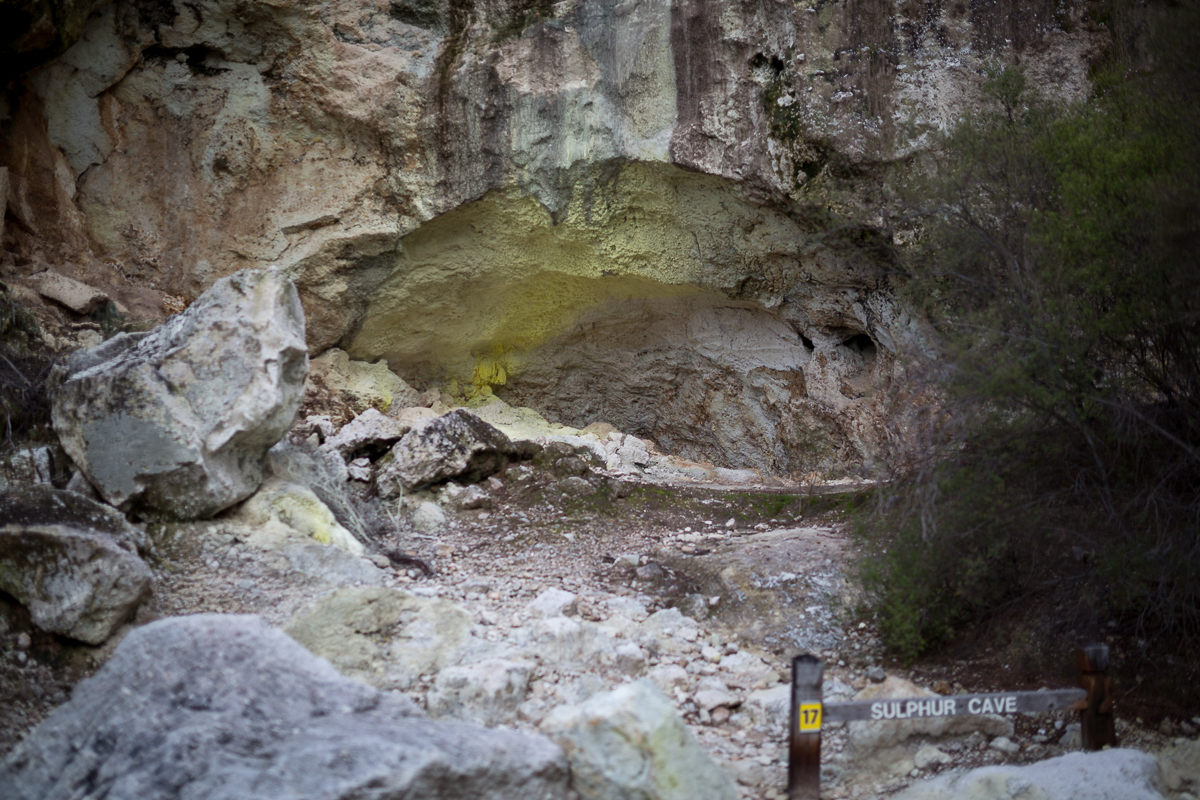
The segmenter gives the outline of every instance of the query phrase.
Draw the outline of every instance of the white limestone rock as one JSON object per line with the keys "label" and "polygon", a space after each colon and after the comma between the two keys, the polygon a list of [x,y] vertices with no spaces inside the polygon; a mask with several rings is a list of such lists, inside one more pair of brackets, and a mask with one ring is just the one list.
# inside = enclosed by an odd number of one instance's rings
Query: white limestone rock
{"label": "white limestone rock", "polygon": [[662,664],[651,669],[646,676],[652,682],[665,694],[673,694],[676,688],[686,691],[690,688],[690,680],[686,670],[677,664]]}
{"label": "white limestone rock", "polygon": [[922,745],[917,751],[913,759],[913,763],[917,769],[926,769],[932,766],[943,765],[948,764],[953,762],[953,757],[949,754],[932,745]]}
{"label": "white limestone rock", "polygon": [[429,533],[439,530],[445,526],[447,521],[446,515],[436,503],[426,501],[419,504],[412,516],[412,524],[417,530]]}
{"label": "white limestone rock", "polygon": [[633,642],[622,642],[615,647],[614,653],[617,667],[622,673],[632,676],[640,675],[644,669],[647,661],[647,656],[644,650]]}
{"label": "white limestone rock", "polygon": [[729,690],[727,686],[718,678],[710,676],[702,679],[693,695],[694,702],[701,708],[707,711],[711,711],[719,706],[736,707],[742,703],[742,698]]}
{"label": "white limestone rock", "polygon": [[415,405],[419,394],[401,378],[390,370],[385,359],[374,363],[351,360],[347,352],[335,347],[328,350],[311,361],[311,374],[318,377],[360,415],[372,409],[385,413]]}
{"label": "white limestone rock", "polygon": [[604,602],[611,612],[621,615],[635,622],[641,622],[647,619],[649,614],[645,604],[631,597],[619,596],[609,598]]}
{"label": "white limestone rock", "polygon": [[586,621],[578,621],[569,617],[558,616],[536,620],[525,626],[514,630],[510,638],[510,643],[528,658],[537,660],[544,665],[557,668],[577,666],[582,664],[593,666],[598,663],[615,661],[615,647],[611,629]]}
{"label": "white limestone rock", "polygon": [[1026,766],[994,766],[940,776],[932,781],[918,783],[896,796],[898,800],[1078,800],[1163,800],[1163,784],[1158,765],[1151,755],[1128,749],[1114,749],[1102,752],[1069,754]]}
{"label": "white limestone rock", "polygon": [[313,491],[304,486],[277,478],[270,478],[245,504],[238,512],[238,517],[253,525],[264,525],[274,520],[322,544],[338,547],[355,556],[362,556],[365,552],[365,547],[352,533],[339,523],[330,509]]}
{"label": "white limestone rock", "polygon": [[628,468],[645,467],[651,463],[651,457],[643,441],[633,436],[626,436],[623,443],[616,452],[623,466]]}
{"label": "white limestone rock", "polygon": [[510,723],[515,720],[518,708],[525,699],[533,666],[531,662],[500,659],[486,659],[475,663],[444,668],[438,673],[426,702],[429,713],[436,717],[449,717],[488,726]]}
{"label": "white limestone rock", "polygon": [[532,616],[544,618],[570,615],[576,613],[577,594],[558,588],[550,588],[542,592],[525,607]]}
{"label": "white limestone rock", "polygon": [[139,340],[124,339],[121,351],[108,360],[69,375],[52,400],[53,425],[66,452],[108,503],[149,520],[206,518],[251,495],[262,481],[264,454],[290,429],[299,406],[308,365],[302,309],[293,283],[274,270],[245,270],[218,281],[187,309]]}
{"label": "white limestone rock", "polygon": [[759,657],[744,651],[740,651],[735,653],[722,655],[718,663],[722,671],[730,674],[730,684],[743,688],[747,688],[762,680],[772,672],[772,668]]}
{"label": "white limestone rock", "polygon": [[90,314],[103,305],[109,302],[111,298],[105,293],[79,281],[51,270],[47,270],[31,277],[27,280],[41,296],[55,301],[81,315]]}
{"label": "white limestone rock", "polygon": [[786,724],[790,714],[791,694],[791,685],[784,684],[770,688],[753,691],[747,697],[743,706],[758,724]]}
{"label": "white limestone rock", "polygon": [[539,730],[563,747],[571,767],[572,787],[583,800],[736,800],[738,795],[728,776],[704,751],[663,694],[650,681],[640,680],[594,696],[581,704],[556,708],[542,721]]}
{"label": "white limestone rock", "polygon": [[473,618],[467,611],[445,600],[419,597],[402,591],[378,587],[343,588],[322,598],[311,611],[297,615],[285,628],[286,632],[315,654],[325,657],[343,674],[384,689],[408,689],[420,675],[436,673],[459,662],[472,646]]}
{"label": "white limestone rock", "polygon": [[51,483],[55,472],[55,461],[52,448],[45,446],[24,448],[0,457],[0,491],[16,487]]}

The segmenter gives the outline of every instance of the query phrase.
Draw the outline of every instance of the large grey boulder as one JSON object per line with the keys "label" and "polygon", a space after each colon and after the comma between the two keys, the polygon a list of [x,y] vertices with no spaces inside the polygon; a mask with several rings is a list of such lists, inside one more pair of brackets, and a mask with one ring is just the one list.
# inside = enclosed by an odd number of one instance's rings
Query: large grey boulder
{"label": "large grey boulder", "polygon": [[557,707],[541,724],[540,730],[565,749],[572,771],[572,787],[585,800],[736,800],[738,795],[727,775],[704,751],[663,694],[648,680],[641,680],[595,696],[578,705]]}
{"label": "large grey boulder", "polygon": [[1163,784],[1157,761],[1148,754],[1128,749],[1116,749],[1102,752],[1069,754],[1027,766],[994,766],[941,776],[934,780],[916,784],[897,796],[897,800],[1100,800],[1163,800]]}
{"label": "large grey boulder", "polygon": [[150,570],[138,554],[149,546],[145,534],[127,523],[123,516],[113,509],[73,493],[42,485],[0,494],[0,589],[28,608],[33,622],[39,628],[93,644],[102,643],[135,612],[137,606],[149,594],[152,578]]}
{"label": "large grey boulder", "polygon": [[246,270],[218,281],[189,308],[139,340],[129,337],[113,345],[101,345],[112,357],[95,364],[86,355],[72,362],[89,367],[70,373],[54,398],[51,418],[66,452],[107,502],[149,520],[206,518],[251,495],[261,483],[263,457],[291,426],[300,403],[308,367],[303,314],[294,285],[275,270]]}
{"label": "large grey boulder", "polygon": [[503,469],[518,451],[506,435],[466,409],[455,409],[437,418],[415,426],[401,438],[391,450],[391,460],[376,478],[380,496],[387,498],[424,485],[455,479],[475,482]]}
{"label": "large grey boulder", "polygon": [[90,796],[116,800],[321,798],[325,800],[420,798],[430,800],[470,797],[482,800],[550,800],[567,795],[567,767],[561,750],[542,737],[426,719],[410,700],[349,680],[279,631],[253,616],[200,615],[162,620],[132,631],[97,675],[77,685],[71,701],[54,712],[0,764],[0,796],[10,800],[52,800]]}

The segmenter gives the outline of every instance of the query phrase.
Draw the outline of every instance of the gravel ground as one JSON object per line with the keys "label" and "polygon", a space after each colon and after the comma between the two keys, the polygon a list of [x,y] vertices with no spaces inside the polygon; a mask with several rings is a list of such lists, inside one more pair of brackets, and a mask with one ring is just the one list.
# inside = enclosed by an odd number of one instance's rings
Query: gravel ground
{"label": "gravel ground", "polygon": [[[560,475],[520,464],[487,483],[483,507],[456,511],[448,504],[446,526],[424,534],[406,527],[394,540],[377,540],[371,566],[359,558],[304,572],[280,551],[253,546],[233,519],[150,528],[157,550],[155,594],[133,625],[163,616],[203,612],[254,613],[279,626],[308,609],[337,585],[354,585],[361,566],[386,585],[452,601],[473,614],[481,638],[503,642],[530,621],[529,603],[549,588],[576,594],[576,619],[605,625],[628,600],[650,613],[672,607],[697,622],[657,652],[646,652],[642,672],[675,665],[687,673],[693,689],[707,679],[728,688],[732,702],[705,710],[693,692],[675,692],[675,705],[706,749],[727,766],[743,797],[781,798],[786,781],[786,732],[784,716],[737,704],[756,692],[786,691],[791,657],[807,649],[826,660],[826,699],[846,699],[871,683],[871,674],[912,675],[886,659],[868,620],[853,619],[854,591],[844,572],[854,550],[844,523],[844,502],[863,487],[737,486],[635,481],[610,475],[604,490],[581,496]],[[0,618],[0,756],[68,695],[73,684],[103,663],[116,640],[100,648],[84,647],[32,629],[19,606],[5,603]],[[1058,743],[1071,720],[1062,713],[1019,721],[1012,753],[997,748],[984,736],[969,737],[943,746],[951,761],[899,776],[858,775],[838,761],[847,731],[830,726],[824,738],[825,792],[830,797],[883,796],[941,770],[994,763],[1034,761],[1063,751]],[[529,699],[513,726],[533,730],[546,709],[629,680],[629,670],[598,663],[577,668],[537,669],[531,679]],[[1119,720],[1124,742],[1149,749],[1166,745],[1170,736]],[[423,704],[434,676],[425,676],[406,691]],[[946,691],[981,691],[1000,687],[974,685],[964,673]],[[436,497],[429,492],[405,498],[409,507]],[[410,559],[397,563],[381,553],[403,551]]]}

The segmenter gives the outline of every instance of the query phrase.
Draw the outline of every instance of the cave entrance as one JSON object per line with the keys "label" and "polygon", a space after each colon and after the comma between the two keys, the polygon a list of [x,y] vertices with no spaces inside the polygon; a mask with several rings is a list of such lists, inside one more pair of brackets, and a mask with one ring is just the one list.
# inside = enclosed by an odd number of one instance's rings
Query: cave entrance
{"label": "cave entrance", "polygon": [[789,286],[799,286],[814,238],[789,217],[744,200],[736,183],[663,166],[633,163],[605,171],[603,180],[580,183],[557,218],[527,192],[517,189],[491,193],[428,222],[404,238],[394,270],[377,291],[358,330],[347,346],[353,357],[372,361],[383,356],[394,370],[420,387],[456,385],[462,393],[490,390],[510,404],[530,406],[550,420],[579,428],[598,421],[655,441],[665,452],[721,466],[787,474],[822,468],[845,458],[845,440],[834,414],[810,398],[805,371],[814,354],[812,321],[802,297],[789,301]]}

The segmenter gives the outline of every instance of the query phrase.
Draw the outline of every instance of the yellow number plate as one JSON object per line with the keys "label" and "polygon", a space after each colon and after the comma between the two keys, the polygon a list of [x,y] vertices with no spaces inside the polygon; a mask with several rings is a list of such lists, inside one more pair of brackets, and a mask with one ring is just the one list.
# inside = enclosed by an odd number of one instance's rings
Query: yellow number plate
{"label": "yellow number plate", "polygon": [[822,704],[818,702],[800,704],[798,711],[798,727],[800,732],[814,732],[821,730],[822,714]]}

